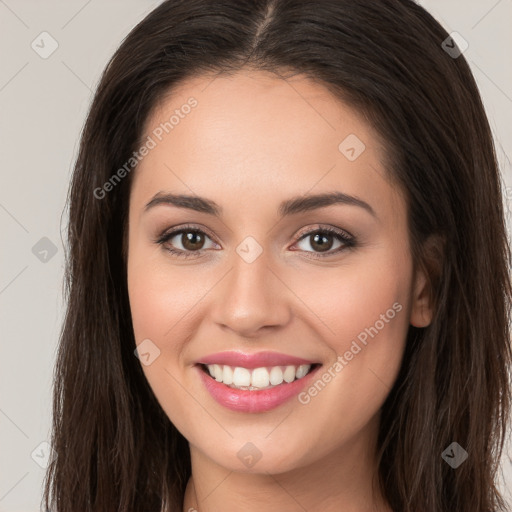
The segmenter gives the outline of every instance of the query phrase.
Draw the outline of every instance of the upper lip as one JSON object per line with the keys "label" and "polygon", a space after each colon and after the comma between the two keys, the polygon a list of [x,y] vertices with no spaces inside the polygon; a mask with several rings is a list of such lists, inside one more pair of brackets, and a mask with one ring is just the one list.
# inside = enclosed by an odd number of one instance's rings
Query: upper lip
{"label": "upper lip", "polygon": [[226,351],[208,355],[197,361],[197,364],[204,364],[208,365],[213,364],[226,365],[236,367],[241,367],[251,369],[262,367],[281,366],[295,365],[295,366],[316,364],[315,362],[294,356],[275,352],[265,351],[254,353],[246,353],[239,351]]}

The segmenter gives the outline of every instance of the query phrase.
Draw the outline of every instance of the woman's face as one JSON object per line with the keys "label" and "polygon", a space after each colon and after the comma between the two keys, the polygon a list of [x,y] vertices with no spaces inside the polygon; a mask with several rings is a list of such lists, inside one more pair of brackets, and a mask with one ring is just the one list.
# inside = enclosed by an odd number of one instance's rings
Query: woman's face
{"label": "woman's face", "polygon": [[[234,76],[202,77],[184,82],[155,109],[147,122],[130,197],[128,245],[128,286],[135,338],[146,378],[169,419],[190,442],[191,450],[210,464],[235,471],[279,473],[355,451],[371,459],[381,407],[398,373],[409,323],[422,327],[430,322],[424,275],[414,272],[408,241],[406,204],[400,191],[386,179],[382,163],[384,149],[376,134],[364,120],[320,86],[300,76],[286,81],[258,72],[240,72]],[[205,374],[201,361],[220,364],[211,368],[218,379],[234,380],[240,386],[254,384],[259,389],[237,390]],[[313,372],[290,384],[301,360],[314,364]],[[264,352],[281,355],[281,359],[244,360],[239,353],[252,355]],[[261,387],[284,379],[284,383],[263,391]],[[325,201],[325,194],[338,194],[338,201]],[[220,359],[219,352],[230,352],[234,359]],[[175,201],[167,195],[189,197]],[[188,258],[171,253],[172,249]]]}

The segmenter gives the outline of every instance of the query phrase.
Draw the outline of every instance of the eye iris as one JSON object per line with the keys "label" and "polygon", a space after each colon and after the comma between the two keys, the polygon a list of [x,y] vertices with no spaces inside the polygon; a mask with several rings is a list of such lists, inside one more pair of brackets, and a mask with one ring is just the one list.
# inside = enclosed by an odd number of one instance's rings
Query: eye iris
{"label": "eye iris", "polygon": [[324,251],[328,251],[332,246],[333,244],[331,235],[323,235],[319,233],[315,233],[317,234],[311,235],[313,239],[312,247],[319,250],[320,252]]}
{"label": "eye iris", "polygon": [[[200,233],[196,232],[186,232],[182,234],[182,241],[183,247],[188,250],[196,250],[201,248],[204,243],[204,239]],[[196,246],[199,245],[200,247]]]}

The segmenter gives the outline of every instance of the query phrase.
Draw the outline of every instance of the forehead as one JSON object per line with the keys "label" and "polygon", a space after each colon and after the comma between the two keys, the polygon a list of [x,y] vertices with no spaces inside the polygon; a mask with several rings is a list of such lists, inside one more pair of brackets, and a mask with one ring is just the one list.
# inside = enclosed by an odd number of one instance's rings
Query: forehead
{"label": "forehead", "polygon": [[266,201],[313,191],[323,192],[335,189],[356,195],[364,191],[367,202],[382,201],[382,193],[395,194],[394,188],[387,182],[382,164],[383,144],[375,131],[359,114],[330,93],[325,87],[301,75],[285,80],[265,72],[245,71],[234,75],[200,76],[182,82],[163,96],[147,119],[141,140],[153,139],[155,145],[137,166],[132,187],[133,199],[149,196],[163,190],[172,190],[219,198],[231,193],[231,203],[250,209],[249,198],[265,197]]}

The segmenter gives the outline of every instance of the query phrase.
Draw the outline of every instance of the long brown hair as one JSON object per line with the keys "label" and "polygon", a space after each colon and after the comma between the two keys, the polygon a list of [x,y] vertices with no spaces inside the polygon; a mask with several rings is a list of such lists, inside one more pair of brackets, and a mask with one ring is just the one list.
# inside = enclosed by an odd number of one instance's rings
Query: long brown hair
{"label": "long brown hair", "polygon": [[[87,118],[69,192],[68,248],[65,279],[67,306],[55,370],[52,445],[56,455],[47,472],[44,495],[45,508],[60,512],[181,511],[185,487],[191,471],[188,443],[166,416],[150,389],[135,355],[123,250],[132,171],[101,198],[94,191],[104,186],[137,148],[145,121],[159,99],[184,79],[204,73],[231,73],[250,67],[285,77],[295,73],[311,77],[363,114],[386,141],[386,166],[389,176],[403,191],[407,200],[410,238],[414,262],[429,271],[436,308],[432,324],[425,328],[410,328],[400,373],[383,407],[379,441],[379,485],[393,510],[403,512],[487,512],[507,509],[495,485],[510,409],[510,252],[507,244],[499,171],[489,125],[475,81],[463,55],[455,56],[442,47],[449,34],[420,6],[408,0],[170,0],[163,2],[130,32],[105,69]],[[441,456],[454,441],[467,452],[467,460],[454,470]],[[424,244],[438,238],[437,257]]]}

